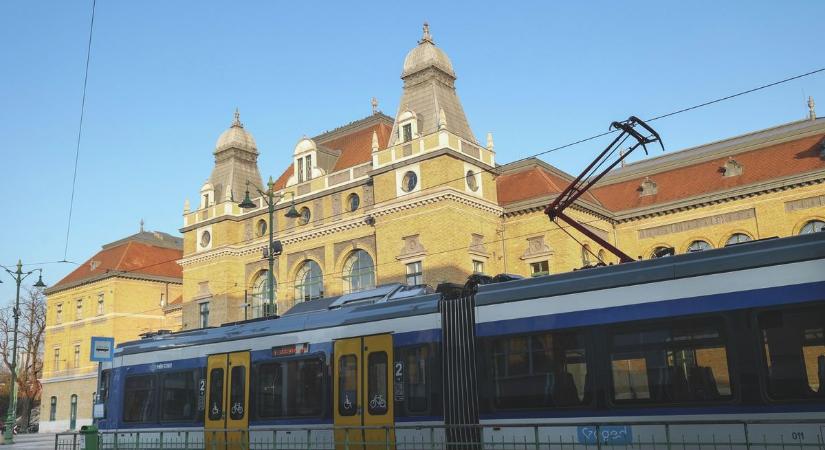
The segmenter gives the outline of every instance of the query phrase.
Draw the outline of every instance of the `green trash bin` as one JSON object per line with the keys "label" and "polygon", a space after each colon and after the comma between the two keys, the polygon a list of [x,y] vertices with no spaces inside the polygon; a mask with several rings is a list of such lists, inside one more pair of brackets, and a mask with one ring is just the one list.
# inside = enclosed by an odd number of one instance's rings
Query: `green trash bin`
{"label": "green trash bin", "polygon": [[100,440],[98,432],[98,427],[95,425],[85,425],[87,426],[82,426],[79,432],[82,440],[82,444],[80,447],[81,450],[99,450],[99,442]]}

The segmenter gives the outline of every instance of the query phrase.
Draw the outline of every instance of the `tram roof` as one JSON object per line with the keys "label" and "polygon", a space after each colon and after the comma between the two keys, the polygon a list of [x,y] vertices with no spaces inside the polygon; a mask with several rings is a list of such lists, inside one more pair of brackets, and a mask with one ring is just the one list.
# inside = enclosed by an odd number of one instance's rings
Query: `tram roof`
{"label": "tram roof", "polygon": [[[804,235],[747,242],[723,248],[616,265],[599,267],[560,274],[510,281],[479,286],[475,301],[477,306],[542,297],[547,297],[690,277],[825,258],[825,232]],[[373,290],[299,303],[279,318],[264,318],[227,324],[221,326],[156,335],[118,345],[116,354],[123,355],[163,349],[171,349],[224,341],[296,332],[439,312],[438,303],[442,296],[422,286],[410,287],[396,283],[380,286]]]}

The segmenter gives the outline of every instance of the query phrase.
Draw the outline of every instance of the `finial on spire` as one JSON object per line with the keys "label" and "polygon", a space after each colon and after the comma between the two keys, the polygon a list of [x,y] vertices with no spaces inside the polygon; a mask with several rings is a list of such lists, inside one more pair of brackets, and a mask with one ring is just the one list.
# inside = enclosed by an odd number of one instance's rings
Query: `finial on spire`
{"label": "finial on spire", "polygon": [[371,148],[372,146],[372,152],[377,152],[379,149],[379,145],[377,133],[376,131],[373,131],[372,138],[372,143]]}
{"label": "finial on spire", "polygon": [[445,112],[443,108],[439,108],[438,123],[438,129],[441,130],[446,129],[447,125],[447,121]]}
{"label": "finial on spire", "polygon": [[421,41],[419,41],[419,44],[424,42],[428,42],[433,43],[432,36],[431,36],[428,22],[424,22],[423,27],[423,35]]}
{"label": "finial on spire", "polygon": [[240,121],[240,116],[239,109],[236,107],[234,114],[234,119],[232,125],[232,126],[243,127],[243,125]]}
{"label": "finial on spire", "polygon": [[811,95],[808,98],[808,102],[807,102],[809,110],[809,119],[812,120],[816,120],[815,102],[814,101]]}
{"label": "finial on spire", "polygon": [[140,232],[143,233],[144,231],[144,221],[141,217],[140,224]]}
{"label": "finial on spire", "polygon": [[371,100],[372,114],[377,114],[379,110],[378,109],[378,101],[376,97],[372,97]]}
{"label": "finial on spire", "polygon": [[488,150],[493,151],[494,151],[494,144],[492,132],[488,132],[486,138],[487,144],[486,146]]}
{"label": "finial on spire", "polygon": [[186,214],[190,212],[190,203],[189,199],[185,199],[184,206],[184,214]]}

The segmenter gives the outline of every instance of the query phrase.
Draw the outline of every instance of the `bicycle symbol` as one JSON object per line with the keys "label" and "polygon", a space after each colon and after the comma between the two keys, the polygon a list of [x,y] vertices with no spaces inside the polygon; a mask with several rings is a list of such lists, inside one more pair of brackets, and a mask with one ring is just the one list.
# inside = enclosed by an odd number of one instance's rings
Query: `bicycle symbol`
{"label": "bicycle symbol", "polygon": [[387,407],[386,400],[379,394],[375,394],[375,396],[370,400],[369,405],[371,409],[383,409]]}
{"label": "bicycle symbol", "polygon": [[244,409],[240,402],[236,402],[232,407],[230,412],[234,415],[239,416],[243,415],[243,411]]}
{"label": "bicycle symbol", "polygon": [[345,410],[350,410],[352,407],[353,406],[347,394],[345,394],[345,397],[343,402],[343,406]]}

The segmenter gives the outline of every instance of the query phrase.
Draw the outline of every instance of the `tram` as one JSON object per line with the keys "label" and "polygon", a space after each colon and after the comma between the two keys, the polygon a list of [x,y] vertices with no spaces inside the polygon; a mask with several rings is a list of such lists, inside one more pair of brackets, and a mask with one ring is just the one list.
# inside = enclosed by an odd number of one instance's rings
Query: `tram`
{"label": "tram", "polygon": [[97,411],[99,428],[122,441],[156,433],[162,441],[182,434],[215,449],[249,448],[251,443],[306,442],[308,448],[452,448],[463,443],[482,448],[514,448],[495,445],[504,442],[572,442],[575,449],[596,443],[638,444],[633,448],[655,448],[679,434],[704,442],[761,440],[821,444],[825,417],[825,232],[808,235],[750,242],[719,249],[526,279],[517,279],[454,289],[392,284],[361,292],[300,303],[282,316],[149,337],[117,346],[113,362],[103,365]]}

